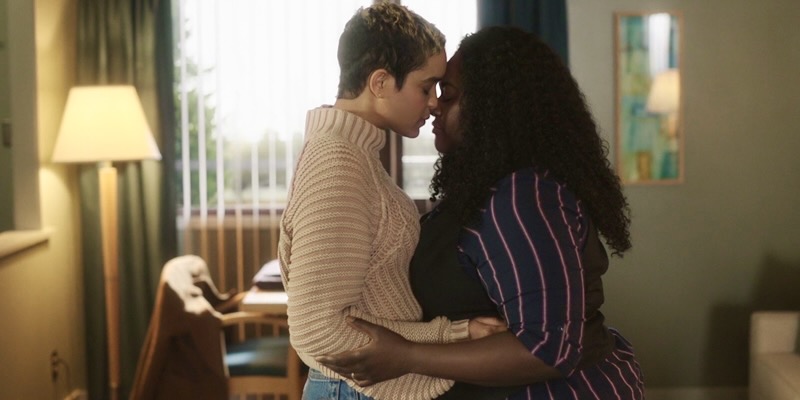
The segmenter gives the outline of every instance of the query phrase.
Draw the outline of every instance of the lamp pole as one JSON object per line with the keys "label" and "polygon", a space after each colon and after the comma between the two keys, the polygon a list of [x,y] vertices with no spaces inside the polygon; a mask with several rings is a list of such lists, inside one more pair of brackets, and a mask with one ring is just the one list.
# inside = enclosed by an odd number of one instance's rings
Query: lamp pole
{"label": "lamp pole", "polygon": [[110,161],[99,162],[98,172],[99,184],[100,218],[102,239],[102,245],[105,298],[109,371],[109,379],[110,399],[115,400],[119,399],[120,373],[120,331],[118,247],[118,222],[117,171]]}

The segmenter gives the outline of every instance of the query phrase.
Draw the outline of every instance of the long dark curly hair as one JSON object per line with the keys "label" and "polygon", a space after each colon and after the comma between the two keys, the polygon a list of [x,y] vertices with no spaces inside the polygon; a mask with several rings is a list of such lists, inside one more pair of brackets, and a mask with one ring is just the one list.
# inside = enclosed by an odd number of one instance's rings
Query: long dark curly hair
{"label": "long dark curly hair", "polygon": [[537,37],[516,28],[490,26],[464,38],[458,51],[462,54],[460,121],[463,142],[453,151],[440,156],[435,165],[435,173],[430,186],[433,200],[439,199],[461,211],[462,222],[468,224],[478,222],[480,209],[489,197],[491,188],[497,181],[521,168],[532,167],[549,173],[568,187],[586,206],[593,222],[614,254],[619,256],[631,247],[629,229],[630,221],[628,203],[622,192],[620,182],[609,162],[607,144],[601,137],[581,91],[569,70],[555,52]]}

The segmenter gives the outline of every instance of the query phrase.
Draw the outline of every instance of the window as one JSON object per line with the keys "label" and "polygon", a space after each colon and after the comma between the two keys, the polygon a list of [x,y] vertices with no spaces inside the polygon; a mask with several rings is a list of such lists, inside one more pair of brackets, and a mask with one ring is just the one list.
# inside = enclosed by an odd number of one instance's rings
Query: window
{"label": "window", "polygon": [[[176,169],[179,175],[181,219],[188,222],[193,213],[223,215],[232,211],[280,210],[285,202],[287,190],[302,142],[306,110],[334,102],[338,83],[338,68],[336,57],[338,38],[345,23],[359,7],[368,5],[372,0],[181,0],[176,2],[176,84],[175,97],[178,123]],[[418,139],[391,140],[390,150],[394,172],[401,168],[403,179],[401,183],[413,198],[428,198],[428,185],[436,156],[429,121]],[[437,25],[448,38],[447,51],[450,57],[464,35],[476,29],[476,7],[465,7],[464,0],[404,0],[404,4]]]}

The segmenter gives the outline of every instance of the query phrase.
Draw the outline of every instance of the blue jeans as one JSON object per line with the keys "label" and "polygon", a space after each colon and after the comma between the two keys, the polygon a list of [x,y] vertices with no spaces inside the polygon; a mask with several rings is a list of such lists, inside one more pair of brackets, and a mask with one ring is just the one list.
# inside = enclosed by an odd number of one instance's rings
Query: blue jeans
{"label": "blue jeans", "polygon": [[308,375],[303,391],[302,400],[373,400],[372,398],[358,392],[347,384],[345,381],[338,379],[325,377],[320,371],[314,369],[310,369]]}

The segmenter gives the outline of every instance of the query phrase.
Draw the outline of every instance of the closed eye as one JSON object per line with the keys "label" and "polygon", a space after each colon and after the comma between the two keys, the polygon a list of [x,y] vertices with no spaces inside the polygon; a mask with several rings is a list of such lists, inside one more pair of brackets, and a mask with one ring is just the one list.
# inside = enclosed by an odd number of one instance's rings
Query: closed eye
{"label": "closed eye", "polygon": [[425,95],[425,96],[429,96],[432,89],[434,89],[436,85],[435,83],[431,83],[422,87],[422,90]]}
{"label": "closed eye", "polygon": [[452,100],[457,97],[458,93],[454,86],[447,83],[442,83],[440,86],[440,94],[438,98],[440,102],[447,102]]}

